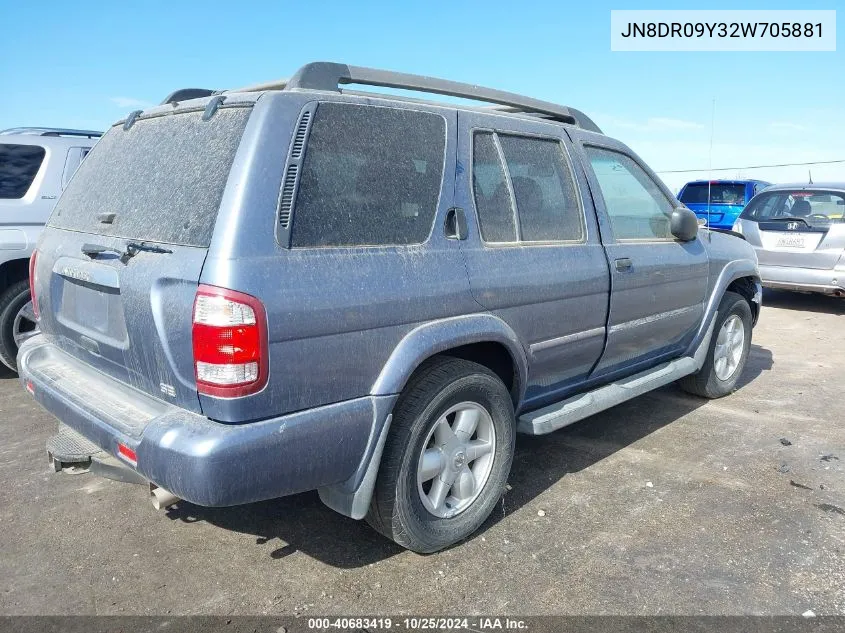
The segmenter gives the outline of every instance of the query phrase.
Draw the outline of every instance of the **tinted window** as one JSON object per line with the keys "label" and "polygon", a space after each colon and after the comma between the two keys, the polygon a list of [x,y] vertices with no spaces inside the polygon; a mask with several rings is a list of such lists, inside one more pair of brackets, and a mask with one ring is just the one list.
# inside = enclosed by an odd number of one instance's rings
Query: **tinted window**
{"label": "tinted window", "polygon": [[560,143],[554,140],[504,135],[498,135],[513,187],[523,241],[579,240],[583,238],[582,214],[571,172],[565,160]]}
{"label": "tinted window", "polygon": [[37,173],[45,156],[45,151],[43,147],[32,145],[0,144],[0,199],[19,199],[25,196]]}
{"label": "tinted window", "polygon": [[474,134],[473,149],[473,189],[475,202],[478,213],[482,238],[488,242],[513,242],[517,239],[513,208],[503,167],[492,132],[479,132]]}
{"label": "tinted window", "polygon": [[671,238],[669,219],[674,207],[657,184],[628,156],[614,151],[591,147],[585,149],[597,178],[616,239],[660,239]]}
{"label": "tinted window", "polygon": [[[107,132],[82,162],[58,202],[48,224],[61,228],[125,238],[208,247],[234,155],[251,110],[247,108],[223,107],[207,121],[202,121],[202,111],[139,119],[126,132],[120,124]],[[117,214],[112,224],[101,223],[97,216],[105,211]]]}
{"label": "tinted window", "polygon": [[741,217],[761,221],[786,221],[799,218],[810,224],[826,224],[845,221],[845,194],[841,192],[821,191],[786,191],[763,192],[747,206]]}
{"label": "tinted window", "polygon": [[435,114],[409,110],[335,103],[321,103],[317,109],[308,140],[293,217],[291,245],[297,247],[408,244],[423,243],[429,235],[436,211],[441,186],[445,144],[445,119]]}
{"label": "tinted window", "polygon": [[704,183],[696,183],[686,185],[679,200],[686,204],[707,204],[709,189],[710,195],[710,204],[745,205],[745,186],[744,184]]}

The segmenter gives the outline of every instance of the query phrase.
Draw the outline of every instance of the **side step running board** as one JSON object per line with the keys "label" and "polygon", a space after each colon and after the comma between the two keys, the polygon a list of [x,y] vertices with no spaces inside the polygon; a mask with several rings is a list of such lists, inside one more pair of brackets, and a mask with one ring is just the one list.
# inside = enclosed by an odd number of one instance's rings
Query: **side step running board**
{"label": "side step running board", "polygon": [[697,371],[702,366],[712,336],[714,323],[711,323],[707,333],[693,356],[685,356],[604,386],[589,392],[577,395],[537,410],[521,415],[518,420],[517,431],[525,434],[540,435],[549,433],[672,382]]}

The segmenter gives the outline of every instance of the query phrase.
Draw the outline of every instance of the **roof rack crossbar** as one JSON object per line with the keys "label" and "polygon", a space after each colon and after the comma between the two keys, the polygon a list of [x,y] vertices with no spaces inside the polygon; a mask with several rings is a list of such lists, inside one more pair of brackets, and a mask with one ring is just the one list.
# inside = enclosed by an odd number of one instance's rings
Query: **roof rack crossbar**
{"label": "roof rack crossbar", "polygon": [[544,114],[563,122],[578,125],[586,129],[600,132],[595,123],[578,110],[514,93],[487,88],[481,86],[424,76],[328,62],[314,62],[301,67],[291,79],[287,81],[284,89],[290,90],[299,88],[340,92],[340,85],[355,84],[419,91],[480,101],[511,107],[521,111]]}
{"label": "roof rack crossbar", "polygon": [[99,131],[56,128],[26,127],[20,127],[16,128],[12,128],[0,131],[0,135],[25,134],[44,136],[66,136],[79,137],[96,138],[101,137],[103,133]]}

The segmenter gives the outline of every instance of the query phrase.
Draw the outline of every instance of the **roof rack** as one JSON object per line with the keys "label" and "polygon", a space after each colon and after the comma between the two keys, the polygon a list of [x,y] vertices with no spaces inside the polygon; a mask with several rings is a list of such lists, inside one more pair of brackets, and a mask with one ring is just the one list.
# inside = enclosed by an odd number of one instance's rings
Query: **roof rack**
{"label": "roof rack", "polygon": [[[578,126],[586,130],[601,133],[600,129],[587,115],[576,109],[513,93],[479,86],[431,77],[328,62],[313,62],[303,66],[290,78],[258,84],[222,92],[246,92],[272,90],[294,90],[299,89],[341,92],[341,85],[356,84],[409,90],[475,100],[503,106],[503,111],[532,114]],[[205,89],[183,89],[171,94],[163,103],[178,101],[175,96],[185,99],[220,93]]]}
{"label": "roof rack", "polygon": [[16,128],[12,128],[0,131],[0,135],[11,135],[15,134],[45,136],[65,136],[78,137],[97,138],[101,137],[103,133],[99,131],[83,130],[56,128],[28,127],[20,127]]}
{"label": "roof rack", "polygon": [[171,93],[162,101],[161,105],[165,105],[171,103],[177,103],[180,101],[211,96],[215,91],[207,89],[197,88],[185,88],[183,89],[179,89]]}

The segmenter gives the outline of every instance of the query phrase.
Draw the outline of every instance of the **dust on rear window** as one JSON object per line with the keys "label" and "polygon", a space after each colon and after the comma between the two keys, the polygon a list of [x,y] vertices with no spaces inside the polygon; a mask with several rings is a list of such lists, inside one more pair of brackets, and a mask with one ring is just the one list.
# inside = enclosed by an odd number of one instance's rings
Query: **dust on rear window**
{"label": "dust on rear window", "polygon": [[[119,124],[103,136],[83,162],[59,200],[48,224],[54,227],[129,239],[207,247],[210,242],[217,214],[234,156],[251,110],[243,107],[223,107],[207,121],[202,121],[202,111],[162,116],[139,120],[126,131]],[[112,224],[101,222],[103,214],[115,214]]]}

